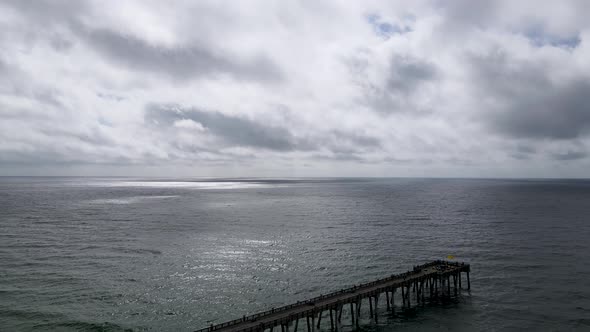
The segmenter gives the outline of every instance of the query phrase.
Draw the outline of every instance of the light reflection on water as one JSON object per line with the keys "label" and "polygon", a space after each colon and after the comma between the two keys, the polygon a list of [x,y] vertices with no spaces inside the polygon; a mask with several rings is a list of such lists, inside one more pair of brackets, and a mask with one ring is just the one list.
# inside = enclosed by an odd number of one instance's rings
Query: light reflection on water
{"label": "light reflection on water", "polygon": [[129,204],[138,203],[147,200],[155,200],[168,199],[172,198],[179,197],[178,195],[158,195],[154,196],[135,196],[116,198],[99,199],[91,200],[87,201],[87,203],[92,204]]}
{"label": "light reflection on water", "polygon": [[181,188],[204,189],[232,189],[255,188],[263,188],[278,185],[274,185],[260,183],[244,182],[230,182],[226,181],[218,182],[209,181],[205,182],[193,181],[124,181],[120,182],[106,181],[89,183],[88,185],[105,187],[122,187],[155,188]]}

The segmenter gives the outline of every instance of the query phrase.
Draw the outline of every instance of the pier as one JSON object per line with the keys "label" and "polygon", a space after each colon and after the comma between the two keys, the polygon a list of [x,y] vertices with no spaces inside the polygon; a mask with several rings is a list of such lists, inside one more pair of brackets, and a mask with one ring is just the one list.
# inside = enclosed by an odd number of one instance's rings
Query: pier
{"label": "pier", "polygon": [[395,299],[397,294],[401,301],[401,308],[411,308],[412,304],[423,304],[429,301],[446,299],[457,296],[459,291],[462,287],[462,272],[466,277],[466,287],[470,290],[470,264],[445,261],[434,261],[429,263],[417,266],[410,271],[352,287],[292,304],[262,312],[198,330],[195,332],[259,332],[270,331],[293,332],[303,331],[314,332],[320,328],[322,319],[329,320],[329,330],[337,332],[342,330],[342,321],[343,311],[347,312],[352,326],[359,327],[359,320],[361,316],[361,307],[369,305],[369,317],[377,322],[378,318],[379,299],[384,299],[388,311],[395,313]]}

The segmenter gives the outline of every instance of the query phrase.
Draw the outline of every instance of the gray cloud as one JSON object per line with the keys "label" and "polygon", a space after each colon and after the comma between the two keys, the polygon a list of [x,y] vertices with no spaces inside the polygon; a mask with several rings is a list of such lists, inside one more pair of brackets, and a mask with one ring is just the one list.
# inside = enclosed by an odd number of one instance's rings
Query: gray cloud
{"label": "gray cloud", "polygon": [[585,151],[566,151],[568,152],[560,153],[553,153],[551,156],[553,159],[561,161],[568,161],[582,159],[586,158],[589,154]]}
{"label": "gray cloud", "polygon": [[563,36],[553,35],[544,31],[543,27],[534,26],[524,32],[524,36],[529,39],[532,45],[539,47],[550,46],[568,49],[572,49],[578,47],[581,41],[579,34],[568,36]]}
{"label": "gray cloud", "polygon": [[565,81],[554,81],[549,78],[547,70],[543,65],[511,59],[504,53],[497,52],[484,57],[472,57],[470,62],[473,67],[474,79],[480,90],[480,94],[486,98],[493,98],[494,106],[488,107],[483,106],[485,112],[482,119],[486,121],[491,129],[502,134],[517,138],[550,139],[573,139],[587,134],[590,127],[590,77],[585,77],[583,73],[579,74],[577,78]]}
{"label": "gray cloud", "polygon": [[35,25],[42,25],[45,30],[39,29],[31,29],[27,34],[37,36],[45,34],[49,45],[57,51],[62,52],[70,49],[75,42],[52,30],[56,26],[69,29],[75,35],[106,58],[124,67],[147,72],[159,73],[176,80],[185,80],[221,74],[231,75],[234,79],[276,82],[282,80],[283,76],[279,67],[268,57],[261,55],[253,57],[245,57],[233,54],[226,51],[215,49],[211,46],[197,43],[175,47],[158,46],[132,35],[109,29],[94,29],[84,23],[83,16],[93,11],[86,1],[50,1],[10,0],[2,4],[18,11]]}
{"label": "gray cloud", "polygon": [[355,59],[349,62],[352,71],[356,72],[357,77],[360,77],[359,84],[364,89],[364,98],[363,102],[375,110],[382,113],[411,112],[416,112],[413,99],[425,85],[436,81],[438,73],[436,66],[431,62],[409,55],[395,55],[391,58],[389,71],[385,80],[384,84],[380,84],[372,82],[363,77],[364,72],[370,64],[360,59]]}
{"label": "gray cloud", "polygon": [[337,130],[332,133],[340,140],[344,140],[348,141],[354,145],[360,146],[366,148],[377,148],[381,146],[380,140],[372,136],[367,135],[359,133],[355,133],[346,131]]}
{"label": "gray cloud", "polygon": [[[40,87],[31,82],[34,81],[28,73],[24,72],[14,64],[9,64],[5,62],[0,58],[0,95],[24,97],[41,104],[57,107],[63,107],[63,105],[60,101],[60,92],[51,87]],[[20,113],[23,115],[29,112],[25,112]]]}
{"label": "gray cloud", "polygon": [[357,162],[361,163],[365,162],[365,159],[353,153],[346,153],[334,152],[336,153],[324,154],[314,154],[310,157],[313,159],[321,161],[332,161],[353,162]]}
{"label": "gray cloud", "polygon": [[147,107],[145,116],[147,122],[170,127],[177,121],[182,120],[191,120],[200,124],[206,129],[229,144],[239,146],[246,146],[278,151],[292,151],[306,146],[298,142],[296,139],[286,128],[264,125],[246,118],[226,115],[216,111],[205,111],[193,108],[183,108],[176,106],[151,105]]}
{"label": "gray cloud", "polygon": [[532,146],[523,144],[519,144],[509,152],[509,154],[512,158],[520,160],[527,160],[531,158],[531,156],[535,155],[537,151],[537,149]]}
{"label": "gray cloud", "polygon": [[452,23],[466,23],[478,26],[485,26],[489,24],[492,19],[498,12],[500,6],[497,1],[481,0],[477,1],[477,2],[469,0],[454,0],[456,1],[444,2],[439,2],[439,8]]}
{"label": "gray cloud", "polygon": [[[244,117],[227,115],[217,111],[209,111],[192,108],[181,107],[177,105],[160,105],[152,104],[146,107],[145,121],[165,130],[174,128],[174,124],[183,120],[191,120],[203,127],[206,135],[212,135],[221,140],[224,145],[231,146],[239,146],[270,150],[275,152],[314,151],[322,149],[328,154],[314,155],[318,158],[345,160],[361,160],[360,155],[369,151],[373,151],[381,147],[381,142],[376,138],[360,132],[337,130],[316,133],[312,136],[302,137],[295,137],[287,127],[264,124],[263,119],[255,120]],[[173,142],[173,147],[193,153],[204,151],[204,147],[185,146]]]}
{"label": "gray cloud", "polygon": [[436,68],[433,64],[423,60],[406,56],[395,56],[392,61],[392,69],[387,84],[388,90],[392,92],[400,92],[404,94],[407,94],[418,88],[423,83],[428,82],[436,78]]}
{"label": "gray cloud", "polygon": [[60,139],[64,139],[69,141],[73,140],[92,145],[106,147],[104,146],[114,145],[115,141],[104,133],[98,125],[94,127],[86,130],[66,130],[54,127],[42,128],[39,129],[38,132],[49,137]]}
{"label": "gray cloud", "polygon": [[227,54],[199,45],[192,45],[174,48],[161,46],[155,46],[133,36],[127,35],[104,29],[90,29],[83,27],[79,30],[90,47],[98,50],[101,54],[125,67],[139,70],[164,74],[171,78],[183,80],[218,74],[228,74],[238,79],[268,81],[277,81],[281,79],[280,71],[274,63],[266,57],[260,56],[253,59],[244,59],[233,57]]}
{"label": "gray cloud", "polygon": [[59,24],[67,22],[83,13],[88,11],[88,3],[84,1],[52,0],[3,0],[0,6],[7,6],[20,12],[24,15],[33,19],[31,23],[44,25],[57,23]]}

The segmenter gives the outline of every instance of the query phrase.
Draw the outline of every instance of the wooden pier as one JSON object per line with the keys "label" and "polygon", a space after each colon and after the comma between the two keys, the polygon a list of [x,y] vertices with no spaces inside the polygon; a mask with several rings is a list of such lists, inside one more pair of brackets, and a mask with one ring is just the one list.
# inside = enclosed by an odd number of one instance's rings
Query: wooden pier
{"label": "wooden pier", "polygon": [[462,288],[462,273],[466,274],[467,289],[470,289],[469,264],[444,261],[435,261],[423,265],[416,266],[410,271],[338,291],[300,302],[248,316],[198,330],[197,332],[257,332],[272,331],[280,326],[281,332],[297,332],[298,328],[304,331],[313,332],[320,328],[322,319],[329,319],[331,331],[342,331],[342,317],[343,311],[347,311],[353,326],[359,327],[359,320],[361,316],[361,308],[368,299],[369,317],[377,321],[379,300],[384,295],[387,310],[395,313],[395,295],[401,293],[401,308],[410,308],[413,300],[415,304],[423,304],[430,300],[445,299],[458,295],[458,290]]}

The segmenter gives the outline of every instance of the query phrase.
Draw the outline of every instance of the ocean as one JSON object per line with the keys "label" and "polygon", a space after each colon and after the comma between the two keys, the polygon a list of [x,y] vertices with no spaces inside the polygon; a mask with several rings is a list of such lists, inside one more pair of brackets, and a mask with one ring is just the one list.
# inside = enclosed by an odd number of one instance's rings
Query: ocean
{"label": "ocean", "polygon": [[[363,331],[590,331],[590,180],[482,179],[172,179],[33,177],[4,177],[0,181],[0,331],[189,331],[304,299],[411,269],[415,265],[454,255],[456,261],[471,263],[471,292],[463,290],[458,301],[418,308],[415,312],[393,316],[382,307],[378,324],[364,316]],[[343,318],[345,330],[351,330],[349,319]]]}

